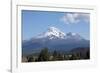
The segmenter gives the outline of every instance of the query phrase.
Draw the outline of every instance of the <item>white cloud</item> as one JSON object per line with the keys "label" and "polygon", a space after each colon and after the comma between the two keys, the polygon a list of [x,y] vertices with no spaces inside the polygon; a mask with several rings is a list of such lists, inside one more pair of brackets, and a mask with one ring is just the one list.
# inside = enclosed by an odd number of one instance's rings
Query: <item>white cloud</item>
{"label": "white cloud", "polygon": [[89,14],[83,13],[66,13],[63,17],[62,15],[61,21],[62,21],[66,24],[77,24],[77,23],[82,21],[87,22],[89,22],[90,17],[89,19]]}

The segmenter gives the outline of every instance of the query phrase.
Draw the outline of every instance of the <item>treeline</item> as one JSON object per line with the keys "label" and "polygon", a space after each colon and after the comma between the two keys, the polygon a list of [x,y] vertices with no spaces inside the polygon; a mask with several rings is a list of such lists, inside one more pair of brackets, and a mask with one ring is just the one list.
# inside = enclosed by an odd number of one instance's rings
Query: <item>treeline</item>
{"label": "treeline", "polygon": [[82,52],[72,52],[68,54],[67,53],[65,54],[58,52],[55,50],[51,53],[49,52],[48,48],[43,48],[38,55],[34,55],[22,56],[22,62],[34,62],[47,61],[54,61],[67,60],[76,60],[85,59],[89,59],[90,57],[90,52],[88,49],[86,52],[85,51],[83,55]]}

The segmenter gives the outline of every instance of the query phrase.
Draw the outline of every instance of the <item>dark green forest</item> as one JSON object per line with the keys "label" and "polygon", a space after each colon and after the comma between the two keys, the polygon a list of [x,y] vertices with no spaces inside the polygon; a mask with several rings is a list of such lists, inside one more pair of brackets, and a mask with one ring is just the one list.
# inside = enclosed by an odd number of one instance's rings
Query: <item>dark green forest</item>
{"label": "dark green forest", "polygon": [[[28,55],[26,56],[22,55],[22,62],[36,62],[49,61],[57,61],[70,60],[79,60],[90,59],[90,52],[89,48],[77,48],[69,52],[66,52],[62,53],[55,50],[51,53],[51,51],[50,53],[48,48],[44,48],[39,52],[41,53]],[[85,49],[87,50],[84,50]]]}

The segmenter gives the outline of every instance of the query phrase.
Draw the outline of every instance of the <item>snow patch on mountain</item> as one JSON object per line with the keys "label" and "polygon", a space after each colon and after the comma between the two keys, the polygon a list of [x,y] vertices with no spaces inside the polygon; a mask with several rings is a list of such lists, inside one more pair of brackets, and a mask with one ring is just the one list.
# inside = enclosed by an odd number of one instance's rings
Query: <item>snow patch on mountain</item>
{"label": "snow patch on mountain", "polygon": [[80,34],[70,32],[66,34],[66,38],[69,39],[73,39],[80,40],[85,39],[79,35]]}

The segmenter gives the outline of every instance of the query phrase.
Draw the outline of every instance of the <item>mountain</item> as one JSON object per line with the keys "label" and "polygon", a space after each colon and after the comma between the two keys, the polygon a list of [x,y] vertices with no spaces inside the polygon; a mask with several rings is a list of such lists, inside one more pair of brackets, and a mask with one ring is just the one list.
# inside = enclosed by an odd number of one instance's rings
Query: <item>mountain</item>
{"label": "mountain", "polygon": [[39,38],[37,39],[42,38],[55,39],[74,39],[79,40],[83,39],[80,35],[76,33],[72,33],[70,32],[66,34],[58,29],[54,27],[49,27],[47,31],[40,34],[35,37],[35,38]]}
{"label": "mountain", "polygon": [[55,39],[63,39],[64,38],[66,34],[61,31],[58,29],[54,27],[49,27],[51,28],[48,28],[47,32],[45,32],[41,34],[38,35],[37,38],[42,38]]}
{"label": "mountain", "polygon": [[26,40],[22,41],[22,48],[23,54],[27,54],[36,53],[40,52],[42,48],[43,49],[45,47],[49,48],[50,53],[51,52],[55,50],[62,52],[69,51],[73,49],[73,48],[84,47],[82,48],[89,47],[90,43],[89,45],[89,40],[87,40],[80,36],[79,34],[70,32],[69,33],[65,33],[61,31],[57,28],[53,27],[49,27],[47,31],[40,34],[35,37],[31,38],[30,40]]}

